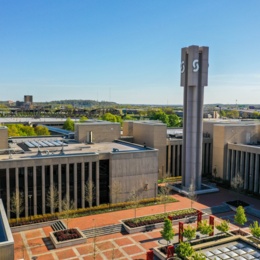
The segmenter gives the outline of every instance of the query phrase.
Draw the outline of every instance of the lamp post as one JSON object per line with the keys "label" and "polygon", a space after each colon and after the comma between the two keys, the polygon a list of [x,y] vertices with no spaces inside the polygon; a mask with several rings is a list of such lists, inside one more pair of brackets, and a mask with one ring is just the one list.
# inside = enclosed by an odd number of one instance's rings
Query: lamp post
{"label": "lamp post", "polygon": [[32,195],[30,195],[32,194],[28,195],[29,199],[29,208],[30,218],[31,220],[31,201]]}

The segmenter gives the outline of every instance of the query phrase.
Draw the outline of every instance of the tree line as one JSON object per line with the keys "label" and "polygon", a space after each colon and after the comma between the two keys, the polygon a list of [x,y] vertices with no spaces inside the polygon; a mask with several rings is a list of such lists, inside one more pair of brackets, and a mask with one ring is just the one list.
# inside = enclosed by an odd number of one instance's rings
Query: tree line
{"label": "tree line", "polygon": [[8,129],[8,135],[9,137],[24,136],[35,136],[50,135],[50,133],[47,127],[39,125],[35,127],[30,126],[21,124],[10,124],[6,125]]}

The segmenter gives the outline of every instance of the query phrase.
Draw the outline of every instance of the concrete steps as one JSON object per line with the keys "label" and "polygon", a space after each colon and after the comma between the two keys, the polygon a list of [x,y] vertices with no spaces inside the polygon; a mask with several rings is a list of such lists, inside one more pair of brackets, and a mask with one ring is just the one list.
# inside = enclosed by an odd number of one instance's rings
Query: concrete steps
{"label": "concrete steps", "polygon": [[106,235],[123,232],[126,232],[123,225],[121,224],[114,224],[116,225],[111,225],[107,226],[99,227],[83,230],[82,231],[87,238],[96,237]]}
{"label": "concrete steps", "polygon": [[58,221],[53,224],[51,226],[54,231],[64,230],[67,229],[67,228],[62,221]]}

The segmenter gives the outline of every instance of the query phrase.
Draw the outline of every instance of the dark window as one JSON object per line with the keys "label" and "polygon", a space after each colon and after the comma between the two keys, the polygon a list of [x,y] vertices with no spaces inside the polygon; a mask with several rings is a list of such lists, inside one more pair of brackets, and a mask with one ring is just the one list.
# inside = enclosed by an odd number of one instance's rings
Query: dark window
{"label": "dark window", "polygon": [[53,165],[53,184],[58,190],[58,165]]}
{"label": "dark window", "polygon": [[83,200],[82,195],[82,178],[81,174],[82,172],[81,168],[82,164],[81,163],[77,163],[77,208],[82,208],[82,198]]}
{"label": "dark window", "polygon": [[[45,201],[47,202],[48,193],[50,189],[50,166],[48,165],[43,167],[45,167]],[[50,213],[50,207],[46,206],[46,213]]]}
{"label": "dark window", "polygon": [[62,164],[61,167],[61,176],[62,192],[62,199],[64,199],[66,195],[66,176],[67,178],[66,173],[66,164]]}
{"label": "dark window", "polygon": [[100,200],[100,204],[109,203],[109,160],[100,160],[99,165],[99,188]]}
{"label": "dark window", "polygon": [[[37,214],[41,214],[43,213],[42,196],[42,168],[41,166],[37,166],[36,169],[36,177],[37,193]],[[34,168],[30,167],[29,166],[28,171],[29,173],[29,168],[33,169]]]}
{"label": "dark window", "polygon": [[[96,169],[97,171],[96,167],[97,163],[96,162],[92,162],[92,181],[96,191]],[[93,206],[97,205],[96,204],[96,196],[94,196]]]}
{"label": "dark window", "polygon": [[70,201],[74,201],[74,164],[69,164],[69,191]]}

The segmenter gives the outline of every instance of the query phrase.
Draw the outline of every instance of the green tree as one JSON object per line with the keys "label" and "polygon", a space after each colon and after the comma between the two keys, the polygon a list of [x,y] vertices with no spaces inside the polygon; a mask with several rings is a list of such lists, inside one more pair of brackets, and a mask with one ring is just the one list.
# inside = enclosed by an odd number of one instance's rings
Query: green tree
{"label": "green tree", "polygon": [[102,117],[101,115],[101,120],[113,122],[117,122],[117,120],[116,116],[110,113],[105,113]]}
{"label": "green tree", "polygon": [[189,225],[184,229],[183,234],[183,236],[189,241],[194,238],[195,238],[196,234],[196,229],[194,228],[190,225]]}
{"label": "green tree", "polygon": [[171,127],[177,127],[181,126],[181,119],[175,114],[172,114],[168,115],[168,123],[169,121],[168,126]]}
{"label": "green tree", "polygon": [[123,119],[126,120],[134,120],[133,116],[129,115],[125,115]]}
{"label": "green tree", "polygon": [[68,119],[64,122],[63,129],[65,129],[70,131],[74,131],[74,121],[70,118],[66,118]]}
{"label": "green tree", "polygon": [[88,120],[89,119],[85,116],[81,116],[83,117],[80,117],[79,122],[82,123]]}
{"label": "green tree", "polygon": [[252,114],[252,118],[257,119],[260,117],[260,113],[256,111],[255,110]]}
{"label": "green tree", "polygon": [[234,217],[234,222],[239,225],[243,226],[247,221],[247,219],[244,208],[242,206],[238,206],[240,207],[237,207],[235,216]]}
{"label": "green tree", "polygon": [[22,124],[9,124],[11,125],[7,125],[8,129],[8,135],[11,136],[36,136],[36,134],[33,127],[29,126],[25,126]]}
{"label": "green tree", "polygon": [[204,221],[201,221],[198,227],[198,229],[200,232],[200,233],[204,235],[208,235],[212,233],[213,231],[213,230],[212,226],[208,224],[207,220],[202,220]]}
{"label": "green tree", "polygon": [[227,111],[226,114],[227,117],[230,118],[234,119],[239,118],[239,111],[235,110],[229,110],[231,111]]}
{"label": "green tree", "polygon": [[249,226],[251,232],[254,237],[259,238],[260,238],[260,228],[259,223],[258,221],[254,221],[253,224],[250,224],[250,228]]}
{"label": "green tree", "polygon": [[120,123],[122,126],[122,123],[123,121],[121,116],[117,115],[115,115],[116,119],[116,122]]}
{"label": "green tree", "polygon": [[225,220],[224,220],[218,225],[216,225],[216,228],[220,231],[226,233],[229,229],[229,221]]}
{"label": "green tree", "polygon": [[224,110],[220,110],[220,116],[222,117],[226,117],[227,115],[226,116],[226,111]]}
{"label": "green tree", "polygon": [[7,124],[8,130],[8,136],[11,137],[19,136],[19,130],[16,125],[12,124],[8,125]]}
{"label": "green tree", "polygon": [[36,136],[36,134],[33,127],[29,126],[23,126],[21,127],[21,131],[22,131],[24,136]]}
{"label": "green tree", "polygon": [[50,135],[50,133],[47,127],[39,125],[37,126],[36,126],[34,130],[37,136],[38,135]]}
{"label": "green tree", "polygon": [[192,255],[194,252],[194,250],[190,244],[191,243],[183,242],[182,242],[177,246],[176,251],[177,255],[183,259],[186,259],[188,257],[192,256]]}
{"label": "green tree", "polygon": [[159,120],[164,123],[168,126],[169,124],[169,119],[167,114],[161,110],[158,111],[153,115],[151,119],[155,120]]}
{"label": "green tree", "polygon": [[170,219],[166,218],[164,221],[164,226],[162,231],[160,231],[160,232],[162,236],[167,242],[167,244],[169,244],[171,240],[172,238],[173,240],[174,235],[174,231],[172,225],[172,223]]}

